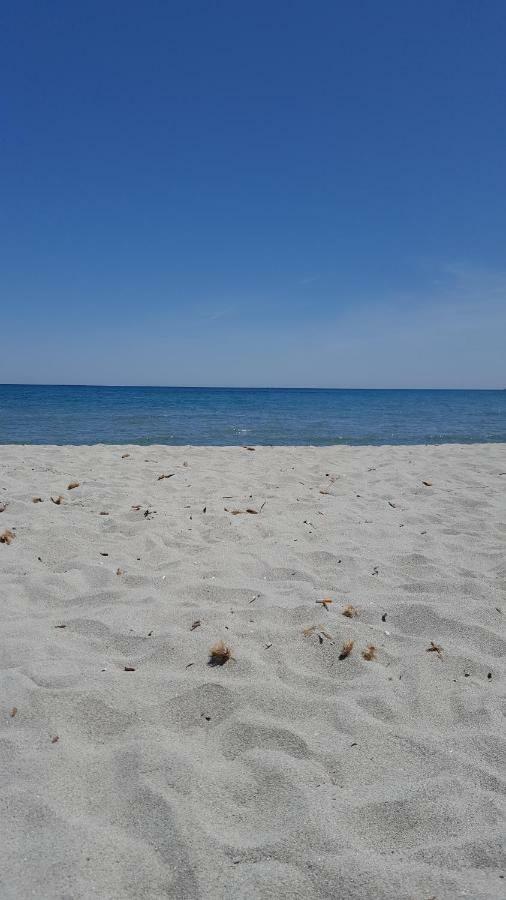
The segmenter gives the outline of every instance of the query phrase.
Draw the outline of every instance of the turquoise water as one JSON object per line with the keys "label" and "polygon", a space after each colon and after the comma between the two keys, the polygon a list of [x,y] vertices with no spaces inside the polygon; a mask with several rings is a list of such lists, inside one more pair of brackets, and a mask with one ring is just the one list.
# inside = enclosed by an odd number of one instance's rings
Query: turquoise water
{"label": "turquoise water", "polygon": [[59,386],[0,385],[0,443],[69,444],[109,443],[230,445],[253,444],[393,444],[506,441],[506,391],[264,389]]}

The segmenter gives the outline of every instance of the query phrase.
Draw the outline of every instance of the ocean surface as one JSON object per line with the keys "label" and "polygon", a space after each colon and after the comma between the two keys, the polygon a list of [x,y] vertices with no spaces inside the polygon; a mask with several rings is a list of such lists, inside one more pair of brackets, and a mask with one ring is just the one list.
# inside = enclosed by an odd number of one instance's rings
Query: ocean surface
{"label": "ocean surface", "polygon": [[257,444],[293,445],[358,444],[397,444],[506,441],[506,391],[409,390],[255,389],[0,385],[0,443],[63,444],[108,443],[226,445]]}

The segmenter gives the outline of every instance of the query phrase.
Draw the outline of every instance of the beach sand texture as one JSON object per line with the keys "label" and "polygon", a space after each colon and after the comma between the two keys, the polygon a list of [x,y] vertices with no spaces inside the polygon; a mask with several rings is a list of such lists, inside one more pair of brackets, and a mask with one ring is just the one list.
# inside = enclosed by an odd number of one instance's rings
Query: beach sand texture
{"label": "beach sand texture", "polygon": [[[506,506],[506,446],[473,446],[268,448],[2,446],[0,455],[0,542],[1,603],[0,804],[1,900],[63,900],[312,898],[496,898],[504,896],[505,736],[501,723],[501,679],[505,670]],[[223,665],[208,665],[210,647],[222,640],[232,653]]]}

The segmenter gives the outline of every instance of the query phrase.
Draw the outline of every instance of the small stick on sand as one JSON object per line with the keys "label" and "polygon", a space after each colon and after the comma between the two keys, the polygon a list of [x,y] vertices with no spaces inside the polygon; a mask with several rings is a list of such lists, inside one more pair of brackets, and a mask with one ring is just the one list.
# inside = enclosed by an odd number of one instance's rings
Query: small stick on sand
{"label": "small stick on sand", "polygon": [[329,611],[328,606],[334,601],[330,598],[325,598],[322,600],[318,600],[317,599],[316,604],[322,605],[322,606],[327,612]]}

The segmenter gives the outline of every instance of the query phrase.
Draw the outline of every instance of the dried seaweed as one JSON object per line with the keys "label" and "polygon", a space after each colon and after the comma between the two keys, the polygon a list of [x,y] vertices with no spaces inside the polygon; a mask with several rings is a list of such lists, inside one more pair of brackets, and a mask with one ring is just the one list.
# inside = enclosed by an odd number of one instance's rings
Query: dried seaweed
{"label": "dried seaweed", "polygon": [[192,624],[190,630],[192,631],[201,626],[201,620],[195,620]]}
{"label": "dried seaweed", "polygon": [[79,487],[80,485],[80,483],[76,481],[73,481],[68,484],[67,489],[69,491]]}
{"label": "dried seaweed", "polygon": [[168,474],[162,474],[159,476],[158,477],[158,481],[166,479],[170,479],[170,478],[174,477],[175,473],[172,473]]}
{"label": "dried seaweed", "polygon": [[53,498],[51,495],[51,501],[56,505],[61,505],[64,499],[63,496],[59,495],[57,498]]}
{"label": "dried seaweed", "polygon": [[11,529],[5,529],[0,535],[0,543],[7,544],[5,545],[10,545],[13,540],[15,539],[15,535]]}
{"label": "dried seaweed", "polygon": [[362,651],[362,656],[366,661],[371,661],[376,659],[377,649],[374,645],[370,644],[367,648]]}
{"label": "dried seaweed", "polygon": [[43,502],[42,498],[38,496],[34,496],[33,498],[32,496],[32,503],[39,503]]}
{"label": "dried seaweed", "polygon": [[339,660],[343,660],[349,656],[352,652],[354,645],[354,640],[347,640],[342,646],[341,651],[339,655]]}
{"label": "dried seaweed", "polygon": [[442,652],[443,648],[432,641],[431,640],[430,645],[427,649],[426,647],[426,652],[433,652],[437,653],[438,657],[442,660]]}
{"label": "dried seaweed", "polygon": [[208,665],[213,666],[222,666],[233,658],[231,649],[221,640],[212,646],[209,652],[209,656]]}
{"label": "dried seaweed", "polygon": [[342,611],[342,615],[346,617],[351,618],[358,616],[358,611],[350,602]]}
{"label": "dried seaweed", "polygon": [[305,628],[302,633],[306,637],[316,633],[321,643],[322,643],[322,636],[331,641],[333,640],[332,636],[327,633],[323,627],[319,624],[315,624]]}

